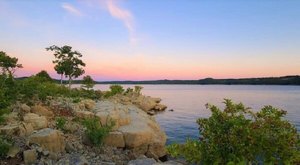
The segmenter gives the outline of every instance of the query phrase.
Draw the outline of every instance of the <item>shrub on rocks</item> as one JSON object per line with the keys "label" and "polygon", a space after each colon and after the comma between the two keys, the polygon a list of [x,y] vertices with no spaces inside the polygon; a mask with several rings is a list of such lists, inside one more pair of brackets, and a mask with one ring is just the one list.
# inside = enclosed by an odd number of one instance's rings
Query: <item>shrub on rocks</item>
{"label": "shrub on rocks", "polygon": [[0,158],[5,157],[8,152],[10,148],[11,144],[7,142],[7,140],[0,136]]}
{"label": "shrub on rocks", "polygon": [[84,119],[82,123],[85,128],[86,128],[85,132],[90,141],[97,146],[101,146],[102,145],[104,140],[107,135],[108,137],[109,132],[112,130],[113,124],[109,124],[102,125],[98,118],[94,117],[95,118],[90,118]]}

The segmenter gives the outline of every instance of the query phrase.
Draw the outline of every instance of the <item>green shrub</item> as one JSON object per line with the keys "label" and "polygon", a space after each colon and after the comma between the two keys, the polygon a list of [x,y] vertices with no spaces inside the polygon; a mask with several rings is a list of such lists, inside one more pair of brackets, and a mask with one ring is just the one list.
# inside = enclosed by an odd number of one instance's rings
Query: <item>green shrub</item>
{"label": "green shrub", "polygon": [[64,130],[65,125],[67,122],[67,120],[66,119],[62,117],[58,117],[57,119],[56,117],[56,127],[61,130]]}
{"label": "green shrub", "polygon": [[141,90],[144,88],[141,86],[134,86],[134,92],[140,94],[141,94]]}
{"label": "green shrub", "polygon": [[124,93],[124,89],[121,85],[115,84],[110,86],[110,91],[106,92],[104,96],[106,98],[113,96],[117,94],[123,94]]}
{"label": "green shrub", "polygon": [[86,132],[87,137],[91,140],[91,142],[97,146],[101,146],[103,143],[104,138],[108,135],[110,131],[111,131],[114,124],[112,122],[108,123],[110,124],[102,125],[98,118],[94,117],[96,118],[85,119],[82,123],[83,125],[86,129],[85,134]]}
{"label": "green shrub", "polygon": [[195,140],[188,140],[184,145],[173,144],[168,147],[168,152],[175,157],[181,156],[191,163],[208,164],[247,164],[252,163],[257,164],[258,162],[266,164],[295,164],[299,163],[299,139],[297,131],[293,125],[283,118],[286,114],[285,111],[276,109],[271,106],[266,106],[256,113],[253,112],[242,104],[235,104],[230,100],[225,100],[225,108],[222,112],[218,107],[211,105],[206,106],[211,110],[211,117],[198,119],[197,122],[199,124],[200,136],[201,141]]}
{"label": "green shrub", "polygon": [[11,145],[11,144],[6,141],[8,140],[6,140],[2,137],[0,135],[0,158],[2,158],[6,156],[8,152]]}

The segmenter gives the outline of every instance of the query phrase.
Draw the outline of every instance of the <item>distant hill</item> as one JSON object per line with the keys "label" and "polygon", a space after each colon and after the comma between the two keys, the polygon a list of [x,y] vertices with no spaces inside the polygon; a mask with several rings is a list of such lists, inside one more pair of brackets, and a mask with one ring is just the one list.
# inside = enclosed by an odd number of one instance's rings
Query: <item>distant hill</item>
{"label": "distant hill", "polygon": [[[300,78],[299,74],[294,76],[273,77],[253,78],[229,79],[218,79],[208,78],[196,80],[166,80],[168,79],[163,80],[159,80],[139,81],[97,81],[96,84],[188,84],[211,85],[215,84],[216,85],[300,85]],[[74,80],[73,83],[76,84],[80,84],[82,80]],[[54,79],[58,84],[61,80]],[[24,79],[28,77],[26,77],[21,77],[17,79]],[[68,81],[64,81],[65,84]]]}
{"label": "distant hill", "polygon": [[218,79],[208,78],[197,80],[163,80],[143,81],[109,81],[97,82],[97,84],[193,84],[208,85],[212,84],[227,85],[300,85],[300,76],[296,75],[297,76],[272,77],[256,78],[252,78],[232,79]]}

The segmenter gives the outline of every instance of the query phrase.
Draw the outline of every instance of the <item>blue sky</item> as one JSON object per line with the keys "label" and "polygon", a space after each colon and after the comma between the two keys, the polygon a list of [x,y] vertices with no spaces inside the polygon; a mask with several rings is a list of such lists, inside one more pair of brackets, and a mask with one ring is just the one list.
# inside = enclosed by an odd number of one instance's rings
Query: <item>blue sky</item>
{"label": "blue sky", "polygon": [[45,51],[45,47],[55,44],[59,46],[70,45],[84,54],[83,58],[87,64],[86,73],[91,75],[98,80],[133,80],[156,79],[196,79],[208,77],[221,78],[228,78],[278,76],[300,74],[300,9],[299,11],[300,1],[294,0],[256,0],[246,1],[230,0],[226,1],[216,0],[129,0],[70,0],[66,1],[50,0],[1,0],[0,5],[0,49],[10,55],[18,57],[24,68],[17,72],[17,76],[31,75],[44,68],[53,76],[57,76],[51,63],[52,57],[51,53]]}

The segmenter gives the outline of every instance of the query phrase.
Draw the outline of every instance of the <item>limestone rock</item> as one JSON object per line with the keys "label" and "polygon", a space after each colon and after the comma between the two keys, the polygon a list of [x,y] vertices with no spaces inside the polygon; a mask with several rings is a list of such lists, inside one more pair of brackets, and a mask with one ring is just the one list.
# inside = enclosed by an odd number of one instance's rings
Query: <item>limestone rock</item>
{"label": "limestone rock", "polygon": [[23,156],[25,165],[30,165],[35,163],[37,159],[37,154],[35,149],[31,149],[33,150],[27,150],[23,152]]}
{"label": "limestone rock", "polygon": [[33,127],[31,123],[27,123],[23,122],[19,125],[20,132],[20,136],[29,136],[34,131]]}
{"label": "limestone rock", "polygon": [[154,110],[160,111],[164,111],[167,107],[166,105],[161,104],[157,104],[154,108]]}
{"label": "limestone rock", "polygon": [[21,112],[25,113],[29,113],[31,109],[28,105],[24,104],[22,104],[20,108],[21,110]]}
{"label": "limestone rock", "polygon": [[0,134],[10,136],[17,135],[17,137],[20,133],[19,124],[8,124],[10,125],[6,125],[0,128]]}
{"label": "limestone rock", "polygon": [[123,147],[121,148],[125,147],[125,143],[123,135],[121,132],[110,132],[108,136],[105,138],[104,143],[105,144],[109,146],[118,147]]}
{"label": "limestone rock", "polygon": [[75,111],[75,116],[82,119],[90,118],[94,117],[94,113],[87,111]]}
{"label": "limestone rock", "polygon": [[86,100],[82,100],[80,103],[84,105],[84,106],[87,110],[91,110],[95,108],[95,103],[96,105],[95,101],[94,101],[90,99],[85,99]]}
{"label": "limestone rock", "polygon": [[59,165],[88,165],[90,164],[86,159],[85,157],[78,154],[70,154],[72,155],[67,155],[67,156],[60,160],[55,164]]}
{"label": "limestone rock", "polygon": [[156,161],[154,159],[150,158],[143,158],[145,159],[140,159],[132,160],[128,162],[128,165],[152,165],[156,163]]}
{"label": "limestone rock", "polygon": [[6,123],[17,123],[19,120],[19,116],[17,112],[10,112],[12,113],[4,114],[3,116],[5,119]]}
{"label": "limestone rock", "polygon": [[32,125],[33,129],[37,130],[42,129],[48,127],[48,122],[45,116],[40,116],[34,113],[27,113],[23,118],[24,122],[26,123],[30,123]]}
{"label": "limestone rock", "polygon": [[48,118],[52,118],[54,117],[54,113],[46,108],[46,107],[40,105],[36,105],[32,107],[31,112],[42,116],[46,116]]}
{"label": "limestone rock", "polygon": [[12,146],[11,148],[10,146],[9,152],[8,150],[7,156],[13,158],[20,152],[20,148],[17,146]]}
{"label": "limestone rock", "polygon": [[45,128],[35,133],[30,136],[29,137],[29,143],[32,144],[38,144],[45,150],[47,150],[53,152],[64,152],[65,150],[65,142],[63,137],[59,131],[51,129],[52,128]]}

